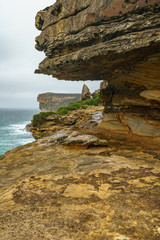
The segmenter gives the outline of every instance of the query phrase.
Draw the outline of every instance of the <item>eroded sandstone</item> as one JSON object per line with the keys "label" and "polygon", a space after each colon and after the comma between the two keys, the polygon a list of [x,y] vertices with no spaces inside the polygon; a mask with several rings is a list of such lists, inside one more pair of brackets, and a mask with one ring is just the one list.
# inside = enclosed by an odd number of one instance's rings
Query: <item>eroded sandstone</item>
{"label": "eroded sandstone", "polygon": [[56,239],[67,240],[84,239],[88,240],[103,239],[118,240],[122,239],[133,240],[158,240],[160,236],[159,226],[160,220],[160,200],[159,183],[160,177],[159,152],[141,151],[138,146],[135,148],[110,148],[107,146],[95,146],[89,147],[83,146],[66,146],[56,143],[54,134],[53,136],[42,138],[35,142],[22,146],[10,151],[1,157],[0,182],[0,239],[3,240],[27,240],[31,239],[48,240]]}
{"label": "eroded sandstone", "polygon": [[146,60],[149,55],[159,52],[160,33],[159,28],[160,24],[159,9],[160,0],[156,0],[147,2],[143,1],[122,1],[113,0],[109,2],[104,0],[101,1],[93,0],[82,1],[78,0],[74,1],[68,0],[62,1],[58,1],[52,6],[38,13],[36,19],[36,25],[39,30],[42,30],[41,34],[36,38],[36,48],[39,50],[44,50],[46,54],[46,58],[39,66],[38,72],[50,74],[59,79],[72,80],[97,80],[110,79],[120,74],[124,74],[130,72],[135,65]]}
{"label": "eroded sandstone", "polygon": [[35,125],[33,121],[31,125],[31,130],[32,134],[35,139],[38,139],[49,136],[54,134],[55,135],[60,131],[65,132],[69,130],[69,131],[71,135],[74,131],[78,131],[82,134],[87,134],[91,135],[96,136],[96,132],[98,132],[98,128],[99,124],[102,120],[103,112],[104,107],[100,105],[101,106],[91,106],[86,109],[82,109],[71,111],[70,110],[67,114],[61,115],[54,114],[49,116],[41,122],[39,120]]}
{"label": "eroded sandstone", "polygon": [[160,147],[160,69],[160,0],[144,1],[124,1],[126,0],[99,1],[95,0],[79,1],[64,0],[66,1],[58,1],[52,6],[38,13],[36,19],[36,26],[41,31],[40,35],[36,38],[36,48],[45,52],[46,58],[40,63],[39,68],[36,72],[48,74],[59,79],[72,80],[104,80],[106,88],[101,89],[101,98],[105,105],[105,113],[103,121],[100,126],[105,137],[111,137],[115,139],[137,142],[156,148]]}
{"label": "eroded sandstone", "polygon": [[117,145],[117,139],[103,139],[98,128],[101,123],[103,114],[103,106],[93,107],[72,111],[65,115],[52,115],[48,116],[45,122],[41,123],[32,129],[34,135],[37,141],[25,145],[9,151],[0,158],[0,240],[27,240],[31,239],[40,240],[76,240],[96,240],[100,239],[113,240],[147,240],[158,240],[160,236],[159,226],[160,220],[160,166],[159,162],[160,158],[160,151],[156,149],[152,150],[148,148],[144,149],[142,145],[138,144],[125,143],[121,140]]}
{"label": "eroded sandstone", "polygon": [[47,58],[40,64],[38,71],[61,78],[73,80],[84,79],[103,79],[100,96],[105,105],[104,109],[97,107],[70,112],[66,115],[50,115],[45,122],[36,127],[31,128],[37,141],[9,151],[0,158],[0,240],[9,240],[76,240],[160,240],[160,234],[160,134],[160,102],[159,98],[160,84],[159,66],[160,62],[159,43],[159,1],[131,1],[115,0],[107,1],[59,0],[52,6],[38,13],[36,19],[36,27],[43,31],[37,39],[37,49],[46,51]]}

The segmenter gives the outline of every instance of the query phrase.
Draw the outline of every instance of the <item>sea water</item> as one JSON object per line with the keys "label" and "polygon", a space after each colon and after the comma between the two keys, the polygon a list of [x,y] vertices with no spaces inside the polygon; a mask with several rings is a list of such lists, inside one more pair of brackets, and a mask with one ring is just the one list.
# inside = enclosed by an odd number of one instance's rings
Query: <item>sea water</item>
{"label": "sea water", "polygon": [[33,138],[31,133],[26,130],[26,125],[30,123],[31,123],[32,116],[40,111],[36,110],[22,110],[4,109],[0,109],[0,155],[4,154],[5,152],[18,146],[20,146],[30,142],[34,141],[34,138]]}

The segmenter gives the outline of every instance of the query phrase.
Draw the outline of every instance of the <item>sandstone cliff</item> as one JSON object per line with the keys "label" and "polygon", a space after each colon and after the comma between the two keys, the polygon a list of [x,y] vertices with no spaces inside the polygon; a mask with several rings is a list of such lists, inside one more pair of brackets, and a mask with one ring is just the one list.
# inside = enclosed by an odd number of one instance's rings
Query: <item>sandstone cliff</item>
{"label": "sandstone cliff", "polygon": [[40,110],[44,112],[49,111],[56,111],[61,107],[67,106],[69,103],[78,101],[79,99],[80,101],[80,94],[72,94],[54,93],[43,93],[38,95],[37,100],[39,102],[39,106]]}
{"label": "sandstone cliff", "polygon": [[42,32],[36,39],[36,48],[41,51],[45,51],[46,57],[40,64],[39,69],[35,72],[48,74],[59,79],[72,80],[101,80],[108,81],[107,87],[101,90],[101,97],[105,104],[105,113],[104,118],[100,126],[103,130],[104,135],[123,141],[125,139],[131,139],[136,142],[147,142],[155,147],[159,148],[160,144],[160,58],[160,0],[140,1],[113,0],[109,1],[103,0],[99,1],[95,0],[74,0],[66,0],[62,1],[58,0],[54,5],[39,12],[36,17],[36,27]]}
{"label": "sandstone cliff", "polygon": [[0,240],[7,240],[85,240],[160,240],[160,234],[160,117],[160,17],[160,1],[156,0],[141,1],[113,0],[58,0],[54,5],[45,9],[37,14],[36,21],[37,28],[43,32],[36,38],[38,50],[44,50],[46,54],[45,60],[40,64],[38,72],[52,75],[59,79],[76,80],[80,79],[105,80],[101,85],[101,98],[105,104],[104,108],[98,106],[70,111],[65,115],[51,114],[37,126],[31,127],[37,141],[12,150],[0,157]]}

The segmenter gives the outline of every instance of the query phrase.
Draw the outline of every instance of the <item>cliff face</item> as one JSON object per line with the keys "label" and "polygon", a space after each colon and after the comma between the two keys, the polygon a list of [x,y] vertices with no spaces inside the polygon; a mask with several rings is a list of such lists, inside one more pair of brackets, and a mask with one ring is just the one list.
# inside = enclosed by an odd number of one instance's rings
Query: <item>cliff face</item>
{"label": "cliff face", "polygon": [[95,0],[74,0],[66,0],[62,1],[58,0],[54,5],[39,12],[36,17],[36,27],[42,32],[36,39],[36,48],[41,51],[45,51],[46,57],[40,64],[39,69],[35,72],[40,73],[48,74],[59,79],[72,80],[103,80],[108,82],[101,90],[101,97],[105,104],[105,114],[100,127],[102,134],[119,140],[130,139],[134,141],[144,141],[150,144],[150,140],[154,138],[153,145],[159,147],[160,141],[160,41],[160,0],[140,1],[113,0],[109,1],[103,0],[99,1]]}
{"label": "cliff face", "polygon": [[[93,80],[102,78],[101,90],[100,94],[105,106],[99,106],[69,111],[65,116],[52,113],[36,126],[31,126],[36,141],[9,151],[0,158],[0,240],[58,240],[160,240],[160,234],[160,117],[160,13],[160,0],[58,0],[55,4],[38,13],[36,19],[36,27],[43,32],[36,38],[38,50],[44,50],[47,56],[44,61],[40,64],[38,72],[52,75],[60,79],[72,80],[87,79]],[[51,100],[39,96],[41,104]]]}
{"label": "cliff face", "polygon": [[56,111],[61,107],[67,106],[69,103],[78,101],[79,99],[80,101],[80,94],[72,94],[54,93],[43,93],[38,95],[37,100],[39,102],[39,106],[40,110],[44,112],[49,111]]}
{"label": "cliff face", "polygon": [[160,36],[160,18],[159,14],[160,6],[160,0],[140,1],[110,0],[112,1],[100,0],[102,1],[94,0],[68,0],[62,1],[58,0],[54,5],[38,13],[36,17],[36,27],[43,32],[36,39],[36,48],[45,52],[47,57],[39,66],[39,72],[52,75],[58,79],[75,80],[101,80],[105,79],[109,80],[113,77],[130,72],[132,68],[140,62],[147,60],[146,58],[152,54],[157,52],[159,48]]}

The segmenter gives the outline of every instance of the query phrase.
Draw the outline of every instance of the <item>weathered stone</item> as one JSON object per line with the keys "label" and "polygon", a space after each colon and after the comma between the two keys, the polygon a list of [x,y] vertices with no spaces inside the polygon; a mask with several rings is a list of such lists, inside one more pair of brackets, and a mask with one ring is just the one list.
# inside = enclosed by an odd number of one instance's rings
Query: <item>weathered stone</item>
{"label": "weathered stone", "polygon": [[[66,129],[64,130],[59,130],[55,132],[49,137],[47,137],[47,141],[51,143],[51,145],[55,145],[60,144],[66,146],[76,146],[81,147],[79,146],[88,147],[98,146],[100,147],[104,146],[108,146],[107,140],[100,139],[94,136],[81,133],[80,133],[76,131],[71,131],[71,129]],[[43,139],[39,141],[43,141]]]}
{"label": "weathered stone", "polygon": [[129,131],[129,129],[125,123],[121,122],[119,118],[119,114],[117,113],[109,113],[104,115],[103,119],[99,125],[100,128],[107,129],[114,132],[123,133],[128,133]]}
{"label": "weathered stone", "polygon": [[80,146],[76,148],[56,145],[56,147],[49,137],[37,141],[17,148],[6,153],[0,161],[1,166],[0,171],[0,240],[27,240],[31,239],[46,240],[52,239],[59,240],[94,240],[103,239],[120,240],[124,239],[131,240],[135,239],[140,240],[155,240],[160,238],[159,223],[160,218],[159,214],[160,210],[160,184],[159,180],[160,176],[159,160],[158,153],[146,152],[141,152],[137,145],[136,154],[133,149],[129,150],[120,148],[117,150],[113,148],[103,147],[82,148]]}
{"label": "weathered stone", "polygon": [[160,2],[159,0],[128,2],[124,0],[111,0],[110,2],[103,0],[99,1],[95,0],[74,0],[66,0],[62,2],[58,0],[54,5],[44,10],[39,12],[36,18],[36,24],[37,28],[43,31],[36,39],[36,49],[45,51],[47,57],[39,66],[38,72],[52,75],[58,79],[73,80],[101,80],[105,79],[109,80],[118,75],[124,75],[131,71],[134,71],[134,67],[140,63],[146,61],[148,56],[159,51],[160,35],[159,25],[160,26],[159,6]]}
{"label": "weathered stone", "polygon": [[100,90],[105,89],[108,87],[108,82],[103,80],[100,84]]}
{"label": "weathered stone", "polygon": [[[45,51],[46,57],[39,66],[37,72],[51,75],[59,79],[72,80],[104,80],[101,86],[100,96],[104,104],[105,111],[104,120],[100,125],[101,129],[106,138],[108,134],[116,139],[119,130],[122,139],[135,139],[140,142],[145,140],[149,142],[152,138],[155,145],[159,146],[160,96],[160,4],[160,0],[143,1],[134,1],[116,0],[106,1],[88,0],[84,1],[78,0],[73,1],[71,0],[58,1],[54,5],[44,10],[39,12],[36,18],[36,25],[42,32],[36,39],[36,49]],[[113,119],[109,118],[114,115]]]}
{"label": "weathered stone", "polygon": [[146,98],[150,100],[155,100],[159,102],[160,102],[160,90],[146,90],[142,92],[141,91],[140,96]]}
{"label": "weathered stone", "polygon": [[[57,115],[53,114],[48,117],[45,122],[35,130],[39,136],[37,141],[25,145],[9,151],[0,158],[0,213],[1,217],[0,222],[0,240],[28,240],[32,238],[42,240],[46,239],[75,240],[82,240],[109,239],[113,240],[128,239],[151,240],[158,239],[160,235],[159,229],[160,173],[159,157],[160,153],[159,149],[145,148],[138,144],[132,144],[131,141],[124,143],[120,138],[118,144],[112,137],[107,141],[100,136],[100,131],[96,129],[101,122],[103,106],[96,106],[85,109],[80,109],[65,115]],[[130,115],[116,114],[111,113],[110,115],[104,116],[103,121],[110,122],[110,127],[115,124],[112,130],[116,129],[122,138],[121,130],[129,131],[125,125],[129,125],[130,119]],[[136,123],[136,119],[132,123],[133,117],[131,116],[131,125]],[[146,128],[146,132],[150,133],[150,129]],[[142,129],[135,128],[136,132]],[[104,135],[104,127],[101,135]],[[45,137],[41,137],[44,133]]]}
{"label": "weathered stone", "polygon": [[59,131],[64,131],[64,132],[68,131],[68,127],[72,133],[72,131],[78,131],[82,133],[83,134],[94,134],[94,132],[101,121],[102,117],[103,106],[92,106],[85,109],[81,109],[67,112],[69,113],[64,115],[60,115],[54,114],[49,116],[41,123],[36,126],[35,127],[32,121],[31,128],[32,134],[35,139],[38,139],[47,136],[55,134]]}
{"label": "weathered stone", "polygon": [[120,112],[119,113],[115,112],[111,112],[109,113],[105,113],[103,116],[102,120],[99,125],[99,129],[101,130],[101,136],[105,136],[107,138],[111,138],[113,143],[117,141],[117,145],[121,142],[121,143],[129,145],[138,145],[143,147],[141,148],[155,149],[159,149],[160,143],[160,130],[159,117],[153,121],[154,117],[154,112],[151,113],[153,113],[153,117],[146,116],[140,112],[135,113],[125,112],[124,113]]}
{"label": "weathered stone", "polygon": [[41,64],[38,71],[56,76],[60,79],[98,79],[108,81],[108,85],[101,87],[100,95],[104,102],[105,111],[102,115],[102,108],[97,107],[71,112],[64,116],[50,115],[43,124],[32,130],[38,140],[34,142],[9,151],[0,158],[0,240],[27,240],[31,239],[40,240],[126,240],[160,240],[160,163],[160,103],[159,99],[160,83],[160,67],[159,32],[160,20],[159,7],[160,1],[156,0],[145,1],[107,0],[58,0],[54,5],[39,12],[36,18],[36,27],[43,31],[37,39],[37,49],[46,51],[47,57]]}
{"label": "weathered stone", "polygon": [[91,98],[91,94],[89,89],[87,85],[85,84],[84,83],[82,90],[81,96],[81,100],[86,100],[90,98]]}
{"label": "weathered stone", "polygon": [[[125,125],[129,130],[127,136],[125,130],[123,137],[133,139],[131,138],[136,138],[140,142],[147,140],[150,145],[151,137],[153,140],[151,144],[160,147],[160,134],[159,130],[160,122],[160,77],[159,73],[160,65],[160,52],[147,58],[148,60],[138,65],[137,68],[134,68],[134,72],[130,72],[127,76],[119,76],[116,78],[109,81],[109,86],[105,89],[101,89],[101,93],[100,95],[102,99],[105,103],[105,118],[111,114],[117,115],[117,122],[122,125],[126,124]],[[100,125],[105,127],[105,131],[111,131],[111,129],[104,118],[104,123]],[[116,130],[112,129],[112,136]],[[144,138],[141,137],[144,136]]]}

